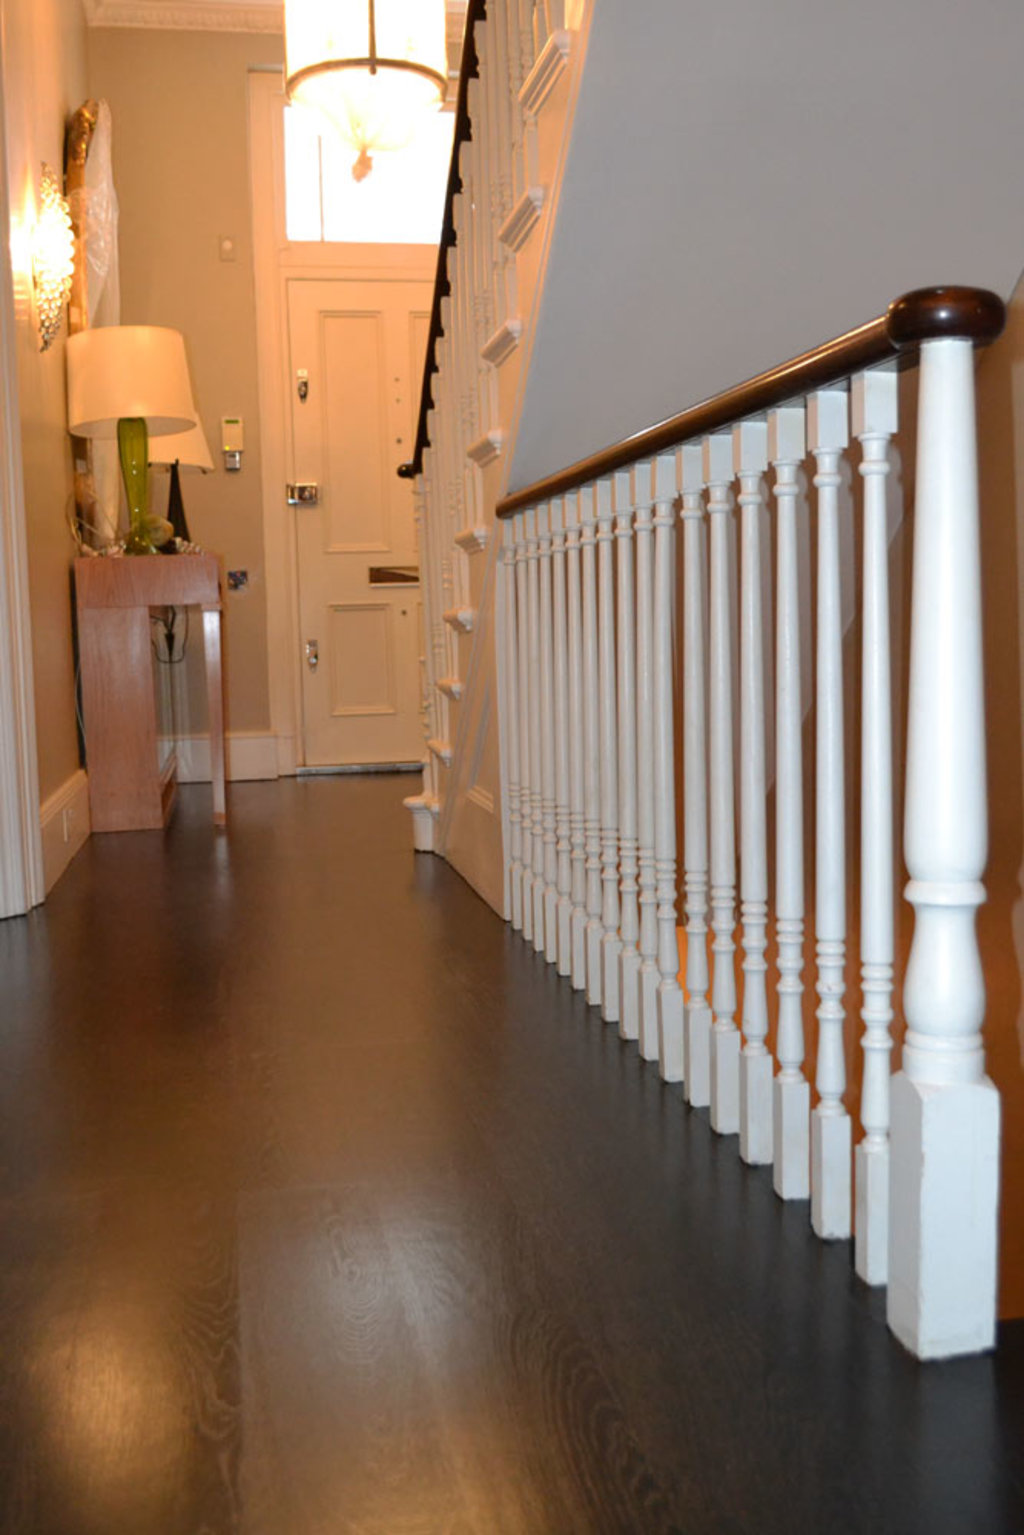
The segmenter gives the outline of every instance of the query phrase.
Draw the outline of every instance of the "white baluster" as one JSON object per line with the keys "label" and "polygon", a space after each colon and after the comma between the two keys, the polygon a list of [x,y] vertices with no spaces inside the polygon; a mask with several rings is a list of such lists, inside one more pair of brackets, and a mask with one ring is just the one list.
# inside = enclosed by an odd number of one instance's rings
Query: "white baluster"
{"label": "white baluster", "polygon": [[530,692],[530,627],[528,568],[528,528],[532,513],[516,513],[516,561],[518,666],[519,702],[520,796],[522,867],[522,919],[521,928],[524,938],[531,941],[533,932],[533,804],[530,733],[531,719]]}
{"label": "white baluster", "polygon": [[638,853],[641,962],[639,976],[640,1009],[638,1042],[641,1058],[651,1061],[659,1059],[657,991],[660,979],[657,961],[658,943],[655,849],[654,603],[653,484],[652,466],[649,462],[635,465],[634,477],[636,576]]}
{"label": "white baluster", "polygon": [[868,1284],[885,1284],[888,1272],[889,1095],[894,948],[892,748],[886,481],[889,472],[888,445],[897,428],[898,391],[895,365],[858,375],[851,387],[852,428],[862,447],[860,473],[864,481],[861,792],[861,966],[864,1067],[861,1098],[861,1119],[866,1134],[855,1150],[855,1268]]}
{"label": "white baluster", "polygon": [[770,1164],[773,1154],[772,1060],[767,1048],[766,937],[768,896],[765,755],[764,648],[762,593],[761,522],[764,509],[764,475],[767,468],[767,427],[762,419],[738,424],[733,431],[734,467],[738,479],[741,514],[740,645],[740,876],[743,961],[742,1049],[740,1060],[740,1155],[750,1164]]}
{"label": "white baluster", "polygon": [[654,724],[655,728],[655,859],[658,935],[658,1021],[660,1074],[665,1081],[682,1081],[685,1069],[683,995],[678,977],[679,959],[676,919],[676,868],[674,691],[673,680],[674,644],[675,534],[676,506],[679,490],[677,453],[661,455],[655,460]]}
{"label": "white baluster", "polygon": [[586,956],[585,933],[587,918],[586,903],[584,751],[583,648],[581,596],[580,510],[578,493],[570,491],[565,500],[566,542],[567,625],[568,629],[570,840],[571,884],[571,978],[573,989],[584,990],[586,983]]}
{"label": "white baluster", "polygon": [[539,654],[540,668],[543,871],[544,951],[549,963],[557,961],[557,847],[555,801],[555,754],[554,673],[552,594],[552,543],[550,507],[546,504],[538,508],[538,547],[540,618]]}
{"label": "white baluster", "polygon": [[564,502],[558,500],[551,503],[552,544],[555,764],[557,900],[555,925],[557,937],[557,967],[559,975],[568,976],[571,972],[571,937],[572,887],[570,821],[570,768],[568,666],[568,639],[566,625],[566,530]]}
{"label": "white baluster", "polygon": [[611,478],[599,480],[596,487],[599,606],[599,664],[601,784],[602,906],[602,1014],[606,1021],[617,1022],[619,1017],[619,960],[621,952],[618,871],[618,808],[615,601],[614,542],[614,515]]}
{"label": "white baluster", "polygon": [[845,893],[845,820],[841,589],[838,497],[841,455],[848,442],[848,402],[845,387],[819,391],[807,399],[808,445],[816,460],[818,567],[816,715],[816,946],[819,1038],[816,1077],[819,1100],[812,1114],[811,1149],[811,1218],[815,1233],[824,1238],[847,1238],[851,1232],[851,1123],[843,1102],[846,1080],[844,1045]]}
{"label": "white baluster", "polygon": [[685,1074],[687,1101],[696,1108],[710,1104],[710,1038],[711,1022],[707,944],[708,920],[708,862],[706,641],[704,592],[705,557],[703,452],[699,442],[682,448],[682,517],[684,553],[684,648],[683,723],[684,795],[684,879],[687,939],[686,943]]}
{"label": "white baluster", "polygon": [[911,878],[905,895],[915,910],[914,935],[904,986],[905,1035],[901,1069],[892,1080],[888,1321],[899,1338],[920,1357],[939,1357],[992,1347],[995,1335],[1000,1106],[998,1091],[986,1075],[982,1030],[985,990],[975,927],[987,854],[986,770],[978,506],[972,345],[967,339],[928,341],[921,347],[905,811],[905,861]]}
{"label": "white baluster", "polygon": [[533,835],[532,842],[533,876],[531,886],[533,903],[532,922],[532,942],[536,951],[543,952],[545,944],[544,917],[544,825],[542,785],[543,771],[543,738],[541,684],[541,653],[539,529],[541,511],[538,507],[527,513],[527,569],[529,625],[530,697],[530,767]]}
{"label": "white baluster", "polygon": [[785,1199],[807,1199],[810,1193],[810,1087],[804,1075],[803,989],[804,891],[801,652],[796,499],[799,494],[799,469],[805,455],[805,412],[801,404],[770,412],[768,420],[768,454],[774,470],[777,513],[776,712],[776,934],[778,949],[778,1010],[777,1055],[780,1068],[774,1082],[774,1140],[773,1181],[776,1194]]}
{"label": "white baluster", "polygon": [[735,891],[735,802],[733,725],[732,612],[730,565],[731,484],[733,476],[732,435],[724,431],[706,438],[703,444],[703,473],[708,492],[710,539],[709,602],[710,625],[710,709],[709,713],[711,909],[713,944],[710,1125],[720,1134],[739,1132],[739,1032],[735,1024],[736,994],[734,959]]}
{"label": "white baluster", "polygon": [[504,578],[504,669],[505,673],[506,769],[508,792],[509,834],[509,902],[512,926],[519,931],[522,926],[522,853],[520,799],[518,671],[515,574],[517,517],[505,520],[502,529],[503,543],[502,550]]}
{"label": "white baluster", "polygon": [[596,521],[593,486],[586,486],[580,491],[583,646],[584,790],[584,824],[586,865],[586,993],[588,1002],[598,1006],[601,1001],[602,961],[601,947],[604,934],[602,910],[600,714],[596,550]]}
{"label": "white baluster", "polygon": [[638,889],[636,702],[636,630],[635,621],[631,477],[628,471],[619,471],[614,476],[613,489],[616,518],[618,592],[618,718],[619,824],[621,875],[621,946],[619,978],[620,1037],[635,1041],[639,1032],[639,912]]}

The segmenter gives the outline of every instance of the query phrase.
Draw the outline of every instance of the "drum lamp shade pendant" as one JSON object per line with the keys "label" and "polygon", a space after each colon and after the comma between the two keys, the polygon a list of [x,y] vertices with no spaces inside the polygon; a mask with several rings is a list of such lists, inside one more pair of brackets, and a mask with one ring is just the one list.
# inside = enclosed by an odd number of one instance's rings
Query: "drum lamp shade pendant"
{"label": "drum lamp shade pendant", "polygon": [[398,149],[409,143],[423,117],[441,106],[446,88],[445,0],[333,0],[285,0],[286,90],[288,101],[318,109],[357,152],[352,174],[360,181],[371,171],[374,151]]}

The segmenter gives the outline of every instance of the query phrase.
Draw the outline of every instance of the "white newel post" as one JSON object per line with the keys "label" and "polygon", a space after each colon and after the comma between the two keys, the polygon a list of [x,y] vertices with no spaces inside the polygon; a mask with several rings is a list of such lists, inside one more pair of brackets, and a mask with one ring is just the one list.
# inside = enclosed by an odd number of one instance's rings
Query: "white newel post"
{"label": "white newel post", "polygon": [[622,942],[619,935],[618,812],[615,599],[614,546],[614,515],[611,478],[602,478],[596,485],[599,598],[599,660],[601,787],[602,907],[602,1014],[607,1022],[619,1022],[619,962]]}
{"label": "white newel post", "polygon": [[665,1081],[683,1081],[685,1067],[683,993],[678,979],[679,961],[677,929],[674,700],[673,693],[675,553],[676,502],[679,494],[679,463],[677,453],[660,455],[655,461],[654,729],[655,809],[655,860],[658,936],[658,1021],[660,1074]]}
{"label": "white newel post", "polygon": [[504,596],[504,638],[505,706],[504,715],[506,726],[505,758],[507,769],[509,832],[509,902],[512,926],[519,931],[522,926],[522,856],[520,798],[518,669],[516,609],[516,531],[518,517],[504,521],[502,531],[503,541],[502,550],[505,581]]}
{"label": "white newel post", "polygon": [[766,982],[767,900],[768,896],[764,673],[765,668],[762,593],[761,522],[764,506],[764,476],[767,469],[767,425],[762,419],[739,423],[733,430],[734,468],[738,479],[741,514],[740,636],[740,883],[743,959],[742,1050],[740,1060],[740,1157],[754,1166],[770,1164],[773,1156],[773,1106],[772,1061],[766,1045],[768,1023]]}
{"label": "white newel post", "polygon": [[640,1007],[638,1045],[641,1057],[650,1062],[659,1058],[657,991],[660,979],[657,960],[658,940],[655,854],[654,705],[654,630],[653,479],[651,463],[643,462],[634,467],[636,583],[636,680],[637,714],[638,853],[641,962],[639,976]]}
{"label": "white newel post", "polygon": [[601,791],[598,624],[596,554],[596,518],[594,502],[594,488],[591,484],[580,491],[583,648],[584,786],[584,813],[587,922],[585,932],[586,958],[586,995],[589,1003],[600,1006],[601,998],[603,925],[602,920]]}
{"label": "white newel post", "polygon": [[544,951],[548,962],[557,961],[557,853],[555,787],[554,648],[553,644],[551,507],[545,503],[538,510],[538,550],[540,605],[540,683],[543,863]]}
{"label": "white newel post", "polygon": [[805,418],[802,404],[771,411],[768,420],[768,455],[774,469],[777,536],[776,587],[776,933],[778,952],[778,1004],[777,1055],[780,1068],[774,1083],[774,1142],[773,1181],[776,1194],[785,1199],[807,1199],[810,1191],[810,1087],[804,1075],[803,989],[804,885],[801,656],[796,503],[799,491],[798,475],[805,453]]}
{"label": "white newel post", "polygon": [[533,929],[533,810],[530,738],[530,682],[529,635],[530,625],[527,568],[527,528],[531,514],[524,512],[515,515],[516,535],[517,653],[520,781],[522,918],[520,927],[525,939],[531,940]]}
{"label": "white newel post", "polygon": [[634,582],[631,477],[629,471],[619,471],[614,475],[613,491],[616,516],[618,621],[618,714],[619,826],[621,874],[621,946],[619,976],[620,1037],[636,1041],[639,1031],[639,938],[636,717],[636,633],[634,611]]}
{"label": "white newel post", "polygon": [[703,453],[699,442],[682,448],[683,608],[684,654],[683,707],[684,821],[684,880],[686,923],[685,1081],[687,1101],[696,1108],[710,1104],[710,1048],[711,1022],[707,942],[708,922],[708,853],[705,604],[704,600],[705,530],[703,499]]}
{"label": "white newel post", "polygon": [[869,1284],[885,1284],[888,1274],[889,1095],[894,947],[892,753],[887,504],[888,445],[897,428],[898,380],[895,365],[856,376],[851,389],[852,428],[862,447],[863,509],[863,574],[861,755],[861,975],[864,1066],[861,1099],[861,1119],[865,1133],[855,1152],[855,1270]]}
{"label": "white newel post", "polygon": [[838,497],[841,455],[848,443],[848,401],[845,387],[818,391],[807,400],[808,445],[816,460],[818,555],[816,719],[816,947],[819,1038],[816,1077],[819,1099],[811,1118],[811,1214],[813,1230],[822,1238],[848,1238],[851,1233],[851,1123],[843,1102],[846,1080],[844,1041],[845,901],[845,815],[841,589]]}
{"label": "white newel post", "polygon": [[542,792],[542,763],[543,759],[540,642],[539,542],[538,531],[541,509],[533,509],[527,513],[527,572],[529,627],[530,705],[530,771],[532,814],[532,913],[531,940],[536,951],[542,952],[544,948],[544,827]]}
{"label": "white newel post", "polygon": [[708,493],[710,538],[709,606],[710,622],[709,661],[710,842],[711,885],[710,896],[713,953],[710,1117],[713,1130],[724,1135],[739,1132],[739,1032],[735,1024],[736,990],[734,963],[735,885],[736,880],[732,646],[732,606],[730,588],[730,532],[733,453],[731,434],[723,431],[703,440],[703,474]]}
{"label": "white newel post", "polygon": [[584,749],[583,658],[579,497],[575,491],[565,497],[566,545],[567,626],[568,630],[570,838],[571,886],[571,981],[574,990],[584,990],[586,983],[586,903]]}
{"label": "white newel post", "polygon": [[895,1333],[918,1357],[941,1357],[992,1347],[995,1327],[1000,1105],[997,1090],[986,1076],[982,1035],[985,991],[975,928],[987,851],[987,826],[979,535],[972,344],[968,340],[942,339],[921,346],[905,815],[905,859],[910,878],[906,893],[916,915],[903,996],[907,1025],[901,1069],[892,1080],[888,1322]]}
{"label": "white newel post", "polygon": [[556,920],[558,974],[567,977],[571,972],[571,885],[569,708],[568,699],[568,644],[566,624],[566,535],[564,503],[558,500],[551,503],[553,608],[555,761],[557,895]]}

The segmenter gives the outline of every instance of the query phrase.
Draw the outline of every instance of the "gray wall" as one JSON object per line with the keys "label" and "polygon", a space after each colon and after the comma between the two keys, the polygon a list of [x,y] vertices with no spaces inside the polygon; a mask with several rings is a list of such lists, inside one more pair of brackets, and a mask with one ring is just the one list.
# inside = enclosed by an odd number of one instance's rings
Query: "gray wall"
{"label": "gray wall", "polygon": [[902,290],[947,280],[984,285],[1008,295],[1024,260],[1024,199],[1019,168],[1024,137],[1024,8],[1015,0],[862,0],[855,6],[823,5],[820,0],[645,0],[595,0],[590,39],[512,467],[514,489],[876,315]]}

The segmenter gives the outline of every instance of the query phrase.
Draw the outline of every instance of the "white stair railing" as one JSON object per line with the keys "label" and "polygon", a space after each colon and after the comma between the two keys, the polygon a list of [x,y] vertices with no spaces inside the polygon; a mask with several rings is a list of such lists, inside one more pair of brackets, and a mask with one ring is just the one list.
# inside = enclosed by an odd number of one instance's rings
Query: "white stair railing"
{"label": "white stair railing", "polygon": [[[513,891],[533,845],[533,940],[669,1081],[685,1080],[684,1098],[722,1135],[737,1133],[744,1162],[773,1165],[775,1193],[788,1200],[810,1199],[810,1226],[824,1240],[856,1239],[855,1271],[870,1284],[888,1283],[888,1317],[895,1334],[922,1358],[987,1348],[994,1339],[999,1097],[983,1070],[984,987],[974,926],[985,856],[984,732],[972,351],[1001,330],[1001,301],[972,289],[941,289],[906,295],[880,320],[511,497],[497,511],[513,518],[504,567],[512,605],[523,539],[533,584],[506,627],[507,751],[530,770],[534,796],[509,776],[509,878]],[[902,990],[908,1030],[889,1098],[895,980],[892,749],[886,476],[896,422],[896,360],[921,367],[904,840],[916,929]],[[846,803],[856,755],[844,729],[842,561],[850,428],[858,441],[864,561],[859,860],[847,857]],[[805,986],[804,726],[800,637],[812,596],[799,562],[798,506],[810,482],[816,552],[813,987]],[[865,1135],[853,1154],[848,1069],[855,999],[847,996],[847,947],[859,961],[863,1067],[859,1112]],[[683,777],[686,977],[679,977],[675,800]],[[680,698],[675,698],[675,518],[684,523]],[[761,525],[775,523],[775,635],[762,612],[772,556]],[[847,873],[859,865],[860,928],[847,932]],[[740,946],[737,953],[734,746],[738,743]],[[817,1000],[813,1108],[804,1035]],[[769,793],[775,797],[774,880],[769,864]],[[768,781],[768,721],[774,718],[774,773]],[[538,861],[538,815],[546,848],[565,857]],[[742,974],[742,1041],[736,1026],[737,970]],[[530,628],[530,671],[524,674],[522,623]],[[740,508],[738,581],[732,508]]]}
{"label": "white stair railing", "polygon": [[[485,549],[493,508],[485,503],[485,470],[502,454],[506,438],[498,370],[515,355],[522,333],[518,260],[543,205],[547,189],[538,183],[538,115],[568,60],[571,38],[581,25],[583,5],[538,0],[468,0],[453,147],[418,422],[412,458],[399,472],[415,481],[420,510],[417,531],[425,604],[421,710],[425,740],[423,793],[405,801],[414,814],[416,848],[437,849],[452,774],[475,627],[474,590],[481,592],[483,561],[473,569],[472,557]],[[518,903],[525,889],[533,902],[557,899],[557,817],[553,820],[558,768],[543,738],[540,761],[518,785],[518,866],[506,899]],[[554,542],[539,545],[538,624],[546,612],[544,590]],[[517,903],[514,912],[526,932],[533,934],[535,911],[521,912]],[[549,700],[531,696],[528,713],[542,717]],[[516,755],[532,753],[528,719]],[[517,671],[517,688],[530,690],[529,672]],[[537,653],[538,687],[548,672]],[[500,562],[519,560],[518,541],[513,554],[502,552]],[[501,651],[509,643],[502,618]],[[518,634],[526,612],[517,607]]]}
{"label": "white stair railing", "polygon": [[[889,1326],[921,1358],[982,1350],[994,1337],[999,1098],[983,1066],[984,984],[974,926],[987,847],[972,347],[999,334],[1001,301],[972,289],[940,289],[905,295],[882,318],[503,501],[496,604],[507,908],[514,926],[681,1094],[750,1164],[772,1163],[776,1194],[810,1202],[809,1223],[822,1240],[854,1240],[855,1271],[870,1285],[886,1284]],[[470,0],[453,158],[415,452],[404,472],[414,478],[424,591],[425,792],[413,802],[417,847],[431,847],[450,772],[457,773],[463,666],[477,630],[472,558],[490,539],[495,470],[508,436],[500,413],[523,330],[521,282],[538,264],[517,262],[551,192],[539,179],[542,111],[565,64],[582,5],[540,0]],[[886,489],[900,362],[920,369],[904,848],[916,925],[903,975],[896,954],[891,675]],[[863,534],[861,701],[853,710],[844,678],[843,552],[853,548],[851,516]],[[814,608],[799,543],[806,496],[816,559]],[[806,721],[801,636],[814,629],[813,717]],[[846,806],[860,791],[858,843],[848,842]],[[682,591],[675,593],[675,518],[682,520]],[[908,1026],[895,1075],[889,1070],[902,1008]],[[774,539],[774,633],[766,615],[772,553]],[[683,842],[676,848],[676,800],[681,788]],[[681,976],[678,922],[687,947]]]}

